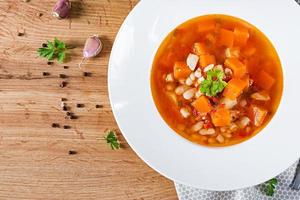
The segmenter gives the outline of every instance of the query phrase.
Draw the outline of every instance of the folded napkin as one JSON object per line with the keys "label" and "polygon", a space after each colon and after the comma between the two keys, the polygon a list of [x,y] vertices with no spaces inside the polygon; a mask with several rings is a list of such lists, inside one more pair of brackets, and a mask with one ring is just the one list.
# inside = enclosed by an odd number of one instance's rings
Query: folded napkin
{"label": "folded napkin", "polygon": [[175,183],[176,188],[178,196],[180,200],[272,200],[300,200],[300,191],[290,189],[290,186],[295,176],[297,165],[296,163],[288,169],[277,177],[278,183],[274,196],[271,198],[267,196],[263,191],[263,186],[261,185],[256,186],[249,188],[239,190],[222,192],[212,191],[207,191],[187,186],[177,183]]}

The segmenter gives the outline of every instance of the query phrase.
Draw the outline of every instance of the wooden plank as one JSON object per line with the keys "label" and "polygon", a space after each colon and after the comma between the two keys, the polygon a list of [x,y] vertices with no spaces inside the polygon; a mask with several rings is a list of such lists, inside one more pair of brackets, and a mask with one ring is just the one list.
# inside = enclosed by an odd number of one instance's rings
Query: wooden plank
{"label": "wooden plank", "polygon": [[[121,133],[117,133],[123,145],[122,150],[112,152],[102,138],[106,129],[118,129],[108,100],[107,81],[107,66],[111,48],[115,37],[122,22],[129,12],[139,2],[135,0],[73,0],[72,19],[60,20],[54,19],[50,13],[55,0],[32,0],[27,3],[20,0],[0,1],[0,199],[16,200],[21,199],[99,199],[103,200],[128,199],[177,199],[173,183],[155,172],[139,159],[126,143]],[[47,40],[51,40],[56,37],[74,46],[69,52],[68,63],[48,65],[45,60],[37,57],[36,50]],[[100,35],[104,43],[104,49],[100,56],[84,63],[82,72],[78,67],[84,42],[87,37],[94,34]],[[67,104],[79,119],[74,120],[65,119],[60,107],[60,101],[61,97],[68,98]],[[59,87],[61,80],[59,74],[66,74],[68,85],[64,88]],[[55,122],[64,125],[69,125],[72,129],[54,128],[50,126]],[[83,71],[92,72],[92,77],[83,77]],[[85,108],[77,108],[76,103],[83,103]],[[78,154],[72,155],[68,154],[69,150],[75,150]],[[21,37],[17,35],[18,31],[24,31],[25,35]],[[50,72],[49,76],[43,76],[43,72]],[[104,108],[95,108],[99,103]],[[68,65],[70,69],[63,69],[64,65]]]}

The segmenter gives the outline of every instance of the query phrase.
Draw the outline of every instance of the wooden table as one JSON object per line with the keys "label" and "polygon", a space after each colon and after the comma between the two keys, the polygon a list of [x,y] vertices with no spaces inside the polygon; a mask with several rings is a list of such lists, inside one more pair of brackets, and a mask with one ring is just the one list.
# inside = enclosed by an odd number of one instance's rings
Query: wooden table
{"label": "wooden table", "polygon": [[[116,34],[122,22],[131,9],[135,6],[138,0],[72,0],[73,4],[71,19],[63,20],[54,19],[50,13],[55,0],[31,0],[26,3],[22,0],[0,0],[0,199],[22,200],[47,199],[99,199],[103,200],[144,199],[177,199],[173,183],[155,172],[139,159],[126,143],[119,132],[123,148],[117,151],[112,151],[103,139],[105,129],[118,129],[108,100],[107,83],[107,69],[110,52]],[[69,59],[64,65],[60,64],[47,65],[46,60],[38,57],[36,51],[46,39],[52,40],[54,36],[76,47],[69,51]],[[81,59],[82,48],[86,38],[94,34],[99,34],[104,41],[104,49],[100,56],[86,62],[83,66],[83,70],[93,73],[91,77],[83,77],[82,73],[77,66]],[[68,98],[67,104],[79,119],[73,120],[65,119],[65,115],[60,106],[61,97]],[[67,74],[67,85],[64,89],[59,87],[61,80],[59,74]],[[51,128],[52,123],[58,123],[62,126],[70,125],[71,129]],[[76,108],[77,103],[85,104],[85,108]],[[77,155],[69,155],[69,150],[77,151]],[[50,76],[43,76],[43,72],[49,72]],[[97,104],[105,106],[102,108],[95,108]],[[24,36],[18,36],[18,32],[24,32]],[[69,69],[63,69],[65,64]]]}

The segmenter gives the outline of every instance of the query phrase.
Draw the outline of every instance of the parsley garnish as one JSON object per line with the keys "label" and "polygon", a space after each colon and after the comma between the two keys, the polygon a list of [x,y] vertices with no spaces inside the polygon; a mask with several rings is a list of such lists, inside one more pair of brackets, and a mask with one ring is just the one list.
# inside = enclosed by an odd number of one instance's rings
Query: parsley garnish
{"label": "parsley garnish", "polygon": [[207,76],[205,80],[201,83],[200,91],[207,96],[215,96],[219,93],[223,91],[227,84],[223,79],[225,76],[224,72],[218,69],[212,69],[207,72]]}
{"label": "parsley garnish", "polygon": [[45,47],[39,48],[37,51],[40,57],[44,57],[48,59],[48,60],[52,60],[56,58],[57,58],[58,62],[62,63],[64,60],[66,56],[66,51],[67,49],[65,43],[61,41],[56,38],[55,38],[53,42],[49,41],[47,41],[47,46]]}
{"label": "parsley garnish", "polygon": [[106,131],[106,133],[107,135],[104,137],[108,144],[110,144],[110,146],[112,150],[116,150],[120,148],[120,142],[119,142],[117,137],[115,131],[111,130],[110,130]]}
{"label": "parsley garnish", "polygon": [[267,196],[273,196],[275,192],[276,185],[278,184],[278,180],[275,178],[274,178],[270,180],[265,183],[265,191]]}

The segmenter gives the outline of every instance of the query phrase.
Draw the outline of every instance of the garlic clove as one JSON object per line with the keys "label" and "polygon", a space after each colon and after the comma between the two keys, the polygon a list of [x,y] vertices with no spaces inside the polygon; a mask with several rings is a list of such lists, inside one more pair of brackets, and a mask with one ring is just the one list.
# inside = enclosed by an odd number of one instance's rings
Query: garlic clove
{"label": "garlic clove", "polygon": [[68,17],[70,12],[71,6],[71,2],[68,0],[58,0],[54,6],[52,11],[52,15],[57,18],[59,19],[63,19]]}
{"label": "garlic clove", "polygon": [[94,36],[89,37],[86,41],[83,51],[83,57],[86,58],[91,58],[96,56],[101,52],[103,47],[103,43],[102,42],[98,36],[94,35]]}

